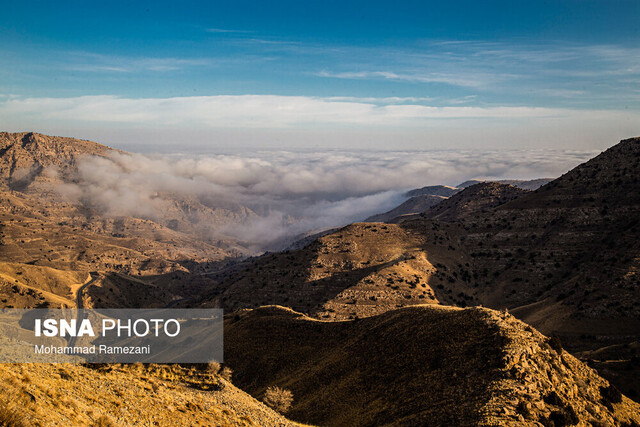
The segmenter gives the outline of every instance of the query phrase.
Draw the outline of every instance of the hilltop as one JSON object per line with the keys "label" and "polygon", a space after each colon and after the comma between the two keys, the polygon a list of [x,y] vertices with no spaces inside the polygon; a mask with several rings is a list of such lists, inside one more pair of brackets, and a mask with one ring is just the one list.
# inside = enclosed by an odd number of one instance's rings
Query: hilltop
{"label": "hilltop", "polygon": [[64,137],[48,136],[32,132],[14,133],[0,132],[0,176],[3,180],[3,184],[13,189],[22,189],[32,183],[36,178],[41,177],[46,168],[53,166],[57,167],[64,175],[77,165],[78,160],[84,156],[104,156],[115,150],[103,145],[94,142]]}
{"label": "hilltop", "polygon": [[394,224],[358,223],[350,225],[334,233],[322,237],[301,249],[265,255],[235,269],[212,275],[212,279],[218,284],[200,298],[199,303],[208,306],[219,306],[227,310],[258,307],[263,305],[278,304],[324,319],[346,319],[373,315],[403,306],[419,303],[444,304],[475,304],[468,268],[470,260],[460,249],[458,233],[462,232],[458,226],[433,222],[430,227],[418,232]]}
{"label": "hilltop", "polygon": [[[410,198],[393,209],[384,213],[371,216],[364,222],[387,222],[396,223],[414,218],[418,214],[425,213],[435,206],[443,211],[450,207],[449,203],[440,206],[442,201],[450,199],[455,195],[470,187],[475,186],[476,192],[484,191],[489,194],[477,195],[466,191],[467,202],[471,202],[475,199],[481,199],[485,196],[489,196],[492,191],[498,192],[503,191],[502,197],[509,199],[517,197],[524,193],[513,190],[504,190],[511,186],[530,192],[553,180],[544,178],[532,180],[503,180],[493,181],[471,180],[462,183],[455,187],[440,185],[423,187],[409,191],[404,195]],[[487,202],[483,208],[496,205],[504,201],[494,199]],[[478,210],[472,206],[468,210],[474,212]],[[459,204],[461,199],[453,199]],[[499,187],[503,190],[495,190]]]}
{"label": "hilltop", "polygon": [[296,398],[290,413],[292,420],[319,425],[485,426],[494,425],[637,425],[640,421],[640,405],[617,394],[613,388],[595,372],[529,326],[507,314],[483,308],[460,309],[435,306],[413,306],[355,321],[339,322],[318,321],[282,307],[264,307],[227,316],[225,349],[227,361],[236,371],[236,383],[255,396],[260,396],[268,386],[274,385],[291,390]]}

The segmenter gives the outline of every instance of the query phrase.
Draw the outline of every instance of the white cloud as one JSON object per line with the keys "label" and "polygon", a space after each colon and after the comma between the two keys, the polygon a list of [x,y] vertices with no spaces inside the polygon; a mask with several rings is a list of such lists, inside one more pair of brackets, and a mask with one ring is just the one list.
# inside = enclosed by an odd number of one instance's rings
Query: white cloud
{"label": "white cloud", "polygon": [[213,66],[215,61],[205,58],[150,57],[132,57],[113,55],[107,55],[98,53],[81,51],[73,51],[69,52],[62,52],[59,54],[65,57],[64,62],[57,65],[66,70],[86,72],[128,73],[153,72],[168,72],[193,67]]}
{"label": "white cloud", "polygon": [[252,31],[240,30],[229,29],[215,28],[208,28],[204,30],[206,32],[220,34],[234,34],[249,33]]}
{"label": "white cloud", "polygon": [[127,98],[104,95],[69,98],[16,98],[0,101],[0,111],[5,123],[30,117],[40,122],[60,121],[125,124],[164,126],[185,126],[235,128],[275,128],[305,126],[345,125],[362,126],[425,126],[425,121],[443,119],[572,119],[589,120],[593,118],[616,120],[621,115],[628,116],[631,112],[580,110],[519,106],[478,107],[474,106],[433,106],[417,104],[378,103],[353,100],[341,101],[335,99],[300,96],[254,95],[229,95],[162,98]]}
{"label": "white cloud", "polygon": [[129,215],[164,221],[169,221],[176,212],[170,210],[165,194],[175,194],[213,208],[247,207],[257,214],[247,216],[239,215],[218,224],[200,222],[201,232],[215,238],[230,237],[244,242],[255,250],[272,249],[305,232],[344,225],[390,209],[404,201],[404,192],[409,189],[436,184],[454,185],[471,178],[529,178],[557,176],[594,155],[591,151],[534,150],[489,151],[450,151],[354,152],[345,151],[321,152],[260,152],[253,155],[159,156],[114,154],[109,158],[86,158],[79,163],[77,181],[60,186],[58,190],[73,201],[83,203],[109,216]]}
{"label": "white cloud", "polygon": [[336,73],[325,71],[320,71],[314,75],[322,77],[345,79],[382,79],[422,83],[443,83],[456,86],[475,88],[483,87],[490,83],[494,83],[504,79],[504,75],[494,73],[490,74],[477,72],[470,74],[465,74],[459,71],[446,73],[442,72],[433,72],[429,73],[419,72],[406,72],[402,73],[390,71],[374,71],[340,72]]}

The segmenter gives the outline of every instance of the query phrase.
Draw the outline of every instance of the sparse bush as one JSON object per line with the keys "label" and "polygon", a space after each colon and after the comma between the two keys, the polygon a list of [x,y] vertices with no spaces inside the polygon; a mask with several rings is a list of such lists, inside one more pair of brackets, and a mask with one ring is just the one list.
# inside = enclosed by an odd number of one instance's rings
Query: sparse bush
{"label": "sparse bush", "polygon": [[217,374],[220,372],[221,368],[221,364],[217,362],[213,361],[212,361],[205,364],[204,369],[205,371],[210,373],[213,374]]}
{"label": "sparse bush", "polygon": [[263,399],[264,403],[266,404],[275,410],[283,414],[289,411],[293,401],[293,393],[289,390],[280,388],[276,386],[271,386],[266,389]]}

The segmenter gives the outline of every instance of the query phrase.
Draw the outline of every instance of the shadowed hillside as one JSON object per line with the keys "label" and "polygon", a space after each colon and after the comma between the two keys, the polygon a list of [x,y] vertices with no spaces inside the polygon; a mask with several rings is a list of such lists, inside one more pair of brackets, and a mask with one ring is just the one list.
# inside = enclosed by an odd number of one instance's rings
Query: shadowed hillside
{"label": "shadowed hillside", "polygon": [[425,211],[422,215],[427,218],[440,220],[446,222],[453,222],[485,212],[489,209],[502,205],[527,193],[527,191],[510,185],[493,182],[483,182],[469,187]]}
{"label": "shadowed hillside", "polygon": [[[527,191],[536,189],[553,180],[546,179],[525,180],[505,180],[491,181],[471,180],[454,187],[440,185],[424,187],[407,192],[406,196],[410,198],[400,205],[390,211],[372,216],[366,219],[367,222],[388,222],[395,223],[414,218],[418,214],[431,211],[433,215],[437,213],[441,214],[446,210],[452,209],[454,204],[458,208],[473,212],[492,206],[496,206],[522,194],[512,189],[507,190],[508,186],[512,186]],[[440,204],[445,200],[451,198],[456,194],[476,184],[483,184],[470,192],[466,190],[464,198],[455,199],[455,203]],[[474,200],[483,200],[485,205],[481,207],[473,206]],[[436,211],[429,210],[436,205]],[[465,206],[464,203],[471,203],[471,206]],[[481,192],[485,194],[476,194]]]}

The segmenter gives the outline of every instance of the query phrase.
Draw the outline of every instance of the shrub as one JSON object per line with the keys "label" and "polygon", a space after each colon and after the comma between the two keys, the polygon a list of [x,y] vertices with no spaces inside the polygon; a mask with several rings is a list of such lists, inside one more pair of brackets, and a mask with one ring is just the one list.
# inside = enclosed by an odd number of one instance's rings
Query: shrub
{"label": "shrub", "polygon": [[205,364],[204,369],[205,371],[210,373],[213,374],[217,374],[221,371],[221,367],[220,363],[213,361],[212,361]]}
{"label": "shrub", "polygon": [[280,388],[276,386],[271,386],[267,388],[267,389],[263,398],[263,402],[275,410],[283,414],[289,411],[293,401],[293,393],[289,390]]}
{"label": "shrub", "polygon": [[219,371],[219,375],[226,380],[230,382],[231,382],[233,373],[232,369],[227,366],[225,366]]}

